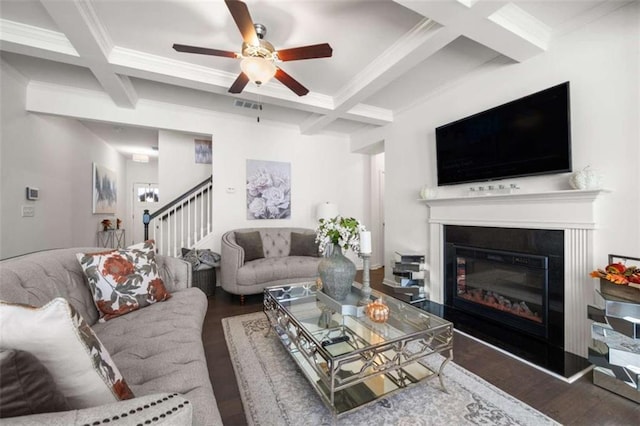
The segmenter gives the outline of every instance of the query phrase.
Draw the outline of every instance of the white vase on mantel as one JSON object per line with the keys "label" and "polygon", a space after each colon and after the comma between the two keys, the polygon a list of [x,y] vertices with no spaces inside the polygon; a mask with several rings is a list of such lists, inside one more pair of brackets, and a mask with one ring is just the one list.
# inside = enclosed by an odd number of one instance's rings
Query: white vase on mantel
{"label": "white vase on mantel", "polygon": [[437,188],[424,185],[426,186],[423,186],[420,192],[420,195],[421,199],[431,199],[436,198],[437,194]]}
{"label": "white vase on mantel", "polygon": [[569,184],[573,189],[584,190],[589,190],[600,189],[602,184],[602,176],[588,166],[587,166],[582,169],[571,174],[569,180]]}

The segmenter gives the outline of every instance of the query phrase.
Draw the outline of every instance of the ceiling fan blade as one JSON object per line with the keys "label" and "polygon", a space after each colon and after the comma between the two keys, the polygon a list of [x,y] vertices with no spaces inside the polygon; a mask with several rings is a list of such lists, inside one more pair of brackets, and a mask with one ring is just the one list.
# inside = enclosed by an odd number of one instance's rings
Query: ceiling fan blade
{"label": "ceiling fan blade", "polygon": [[322,44],[319,44],[281,50],[277,51],[278,57],[281,61],[287,61],[308,59],[330,57],[332,56],[332,48],[327,42]]}
{"label": "ceiling fan blade", "polygon": [[192,46],[178,44],[174,44],[173,47],[176,51],[180,52],[201,54],[208,55],[226,57],[233,58],[237,58],[238,55],[234,52],[214,49]]}
{"label": "ceiling fan blade", "polygon": [[253,21],[248,10],[247,6],[244,2],[236,0],[224,0],[236,24],[239,29],[243,39],[247,44],[254,45],[258,45],[258,38]]}
{"label": "ceiling fan blade", "polygon": [[229,89],[228,92],[233,93],[241,93],[249,81],[249,79],[247,75],[243,72],[241,72],[238,76],[237,78]]}
{"label": "ceiling fan blade", "polygon": [[302,85],[292,77],[281,69],[277,68],[276,72],[274,77],[291,90],[299,96],[304,96],[310,91]]}

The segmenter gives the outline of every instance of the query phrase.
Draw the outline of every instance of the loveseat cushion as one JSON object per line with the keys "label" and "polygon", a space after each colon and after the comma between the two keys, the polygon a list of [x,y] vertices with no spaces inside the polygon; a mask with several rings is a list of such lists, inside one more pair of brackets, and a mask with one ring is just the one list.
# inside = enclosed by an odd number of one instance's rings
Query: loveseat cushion
{"label": "loveseat cushion", "polygon": [[192,402],[194,407],[194,424],[201,424],[203,419],[218,417],[217,407],[212,406],[211,401],[212,390],[202,343],[202,323],[207,310],[208,303],[205,295],[198,288],[189,288],[172,293],[172,299],[162,303],[154,304],[103,323],[94,324],[94,330],[111,354],[113,359],[125,376],[130,387],[137,396],[161,392],[179,392]]}
{"label": "loveseat cushion", "polygon": [[317,235],[313,234],[304,234],[295,232],[291,232],[290,252],[289,255],[292,256],[304,256],[319,257],[319,245],[315,240]]}
{"label": "loveseat cushion", "polygon": [[59,389],[50,373],[34,355],[29,352],[18,350],[5,350],[0,352],[0,418],[12,417],[43,413],[65,411],[70,409],[65,397]]}
{"label": "loveseat cushion", "polygon": [[240,232],[236,233],[235,237],[237,244],[243,248],[244,252],[244,258],[245,262],[251,261],[257,259],[264,258],[264,254],[262,238],[257,230],[252,232]]}
{"label": "loveseat cushion", "polygon": [[288,279],[292,277],[309,278],[318,277],[318,264],[320,259],[315,257],[301,256],[284,256],[282,257],[273,257],[246,262],[237,272],[237,282],[238,286],[253,286],[257,284],[274,281]]}

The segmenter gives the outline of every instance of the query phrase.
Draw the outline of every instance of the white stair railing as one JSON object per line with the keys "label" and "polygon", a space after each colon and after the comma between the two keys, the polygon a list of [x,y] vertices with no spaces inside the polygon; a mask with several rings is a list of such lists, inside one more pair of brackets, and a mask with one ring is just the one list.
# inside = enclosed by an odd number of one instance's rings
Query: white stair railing
{"label": "white stair railing", "polygon": [[181,256],[181,247],[191,247],[195,245],[212,231],[212,217],[211,213],[212,201],[212,178],[210,177],[157,211],[151,214],[148,229],[145,229],[145,239],[151,238],[155,240],[157,250],[159,254],[177,257]]}

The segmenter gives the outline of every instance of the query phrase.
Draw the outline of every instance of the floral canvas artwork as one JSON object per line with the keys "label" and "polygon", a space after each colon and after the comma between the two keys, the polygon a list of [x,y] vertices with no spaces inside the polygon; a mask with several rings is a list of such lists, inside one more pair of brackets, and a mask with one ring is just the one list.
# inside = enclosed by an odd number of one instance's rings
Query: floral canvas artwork
{"label": "floral canvas artwork", "polygon": [[247,178],[246,193],[247,191],[247,219],[287,219],[291,217],[291,167],[290,163],[284,162],[264,161],[256,160],[247,160],[246,170]]}
{"label": "floral canvas artwork", "polygon": [[115,214],[117,206],[117,186],[116,173],[113,171],[95,163],[93,163],[93,214]]}

